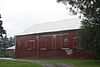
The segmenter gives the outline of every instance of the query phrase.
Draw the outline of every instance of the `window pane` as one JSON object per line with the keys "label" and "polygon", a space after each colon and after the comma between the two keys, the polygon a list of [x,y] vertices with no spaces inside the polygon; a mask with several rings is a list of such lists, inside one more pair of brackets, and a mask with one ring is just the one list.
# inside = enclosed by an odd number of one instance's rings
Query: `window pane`
{"label": "window pane", "polygon": [[68,43],[68,38],[65,38],[64,40],[64,44]]}

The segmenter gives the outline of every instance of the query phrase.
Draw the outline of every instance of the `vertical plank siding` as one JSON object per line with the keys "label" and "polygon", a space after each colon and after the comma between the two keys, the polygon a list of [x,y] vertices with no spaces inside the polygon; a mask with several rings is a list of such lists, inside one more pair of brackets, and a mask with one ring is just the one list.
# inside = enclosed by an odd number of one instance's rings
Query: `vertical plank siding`
{"label": "vertical plank siding", "polygon": [[36,34],[24,35],[20,36],[16,36],[16,43],[15,56],[19,58],[31,57],[36,58],[94,58],[93,54],[87,52],[87,51],[76,49],[79,48],[80,48],[78,37],[78,35],[77,30],[70,30],[66,31],[54,32],[46,33]]}

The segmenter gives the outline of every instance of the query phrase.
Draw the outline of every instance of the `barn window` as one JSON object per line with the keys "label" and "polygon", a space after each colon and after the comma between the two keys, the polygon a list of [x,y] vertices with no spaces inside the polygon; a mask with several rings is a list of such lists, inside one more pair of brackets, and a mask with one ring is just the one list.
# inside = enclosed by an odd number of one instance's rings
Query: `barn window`
{"label": "barn window", "polygon": [[18,41],[18,46],[22,45],[21,44],[21,41]]}
{"label": "barn window", "polygon": [[26,42],[25,40],[25,46],[29,45],[28,44],[27,40]]}
{"label": "barn window", "polygon": [[65,38],[64,40],[64,44],[68,43],[68,38]]}

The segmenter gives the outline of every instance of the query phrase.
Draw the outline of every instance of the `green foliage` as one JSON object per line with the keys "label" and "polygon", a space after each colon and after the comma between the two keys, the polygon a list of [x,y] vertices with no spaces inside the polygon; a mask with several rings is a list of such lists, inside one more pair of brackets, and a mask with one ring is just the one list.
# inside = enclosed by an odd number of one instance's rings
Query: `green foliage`
{"label": "green foliage", "polygon": [[3,40],[1,41],[0,42],[0,56],[5,56],[6,48],[10,47],[15,45],[15,38],[13,37],[8,37],[10,38],[5,37],[1,39]]}
{"label": "green foliage", "polygon": [[97,44],[96,42],[95,48],[95,52],[97,56],[97,59],[100,59],[100,39]]}
{"label": "green foliage", "polygon": [[81,29],[79,32],[80,35],[78,36],[81,38],[79,38],[81,46],[86,50],[88,50],[92,49],[93,46],[91,46],[93,43],[93,37],[91,37],[92,35],[90,30],[86,29]]}
{"label": "green foliage", "polygon": [[7,38],[9,37],[4,37],[2,41],[0,41],[0,49],[5,48],[3,47],[7,48],[15,45],[15,39],[16,38],[12,37]]}
{"label": "green foliage", "polygon": [[10,37],[8,38],[7,39],[7,46],[10,47],[15,45],[15,38],[14,37]]}
{"label": "green foliage", "polygon": [[100,46],[99,48],[100,44],[99,41],[100,43],[100,0],[57,0],[57,2],[61,2],[66,5],[69,4],[70,6],[69,5],[70,12],[71,12],[75,15],[78,13],[82,14],[82,20],[81,24],[82,24],[81,28],[79,32],[80,40],[80,42],[83,47],[84,48],[92,51],[95,52],[95,53],[98,59],[99,57],[100,59]]}
{"label": "green foliage", "polygon": [[85,20],[81,21],[82,25],[79,31],[78,30],[79,36],[81,38],[79,38],[81,46],[86,50],[90,51],[94,49],[94,43],[95,39],[94,35],[95,35],[93,28],[94,27],[90,27],[90,23],[89,25],[88,20]]}
{"label": "green foliage", "polygon": [[[0,52],[3,52],[3,51],[1,51],[1,50],[4,50],[5,53],[5,43],[4,43],[4,39],[3,38],[6,37],[6,30],[5,31],[2,25],[3,23],[2,23],[3,21],[1,21],[1,19],[0,19]],[[0,18],[1,18],[1,14],[0,14]],[[5,36],[4,36],[5,33]],[[1,54],[1,53],[0,54]]]}
{"label": "green foliage", "polygon": [[[78,11],[79,13],[83,14],[84,16],[89,18],[89,17],[97,17],[99,13],[100,10],[99,7],[100,8],[100,0],[57,0],[57,2],[61,2],[66,5],[68,4],[71,5],[70,8],[73,13],[77,14]],[[97,14],[95,15],[95,14]],[[96,15],[97,15],[97,16]]]}
{"label": "green foliage", "polygon": [[[0,20],[0,38],[4,36],[2,35],[7,33],[6,32],[2,26],[3,22],[2,24],[3,21]],[[1,15],[0,13],[0,17],[1,19]]]}
{"label": "green foliage", "polygon": [[2,39],[4,40],[3,41],[5,44],[5,48],[7,48],[15,45],[15,38],[13,37],[8,37],[10,38],[6,37]]}
{"label": "green foliage", "polygon": [[0,67],[43,67],[40,65],[35,63],[23,62],[14,61],[6,60],[0,60]]}

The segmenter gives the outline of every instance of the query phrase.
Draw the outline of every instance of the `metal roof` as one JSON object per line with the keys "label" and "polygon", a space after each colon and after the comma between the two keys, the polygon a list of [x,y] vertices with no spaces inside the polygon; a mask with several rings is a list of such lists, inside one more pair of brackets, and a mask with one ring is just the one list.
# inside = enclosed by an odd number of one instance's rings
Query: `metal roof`
{"label": "metal roof", "polygon": [[80,25],[80,20],[78,18],[74,18],[74,19],[65,20],[53,22],[44,23],[40,24],[36,24],[32,26],[23,32],[24,33],[18,34],[21,35],[34,34],[38,33],[51,32],[61,31],[66,30],[75,29],[79,29]]}

